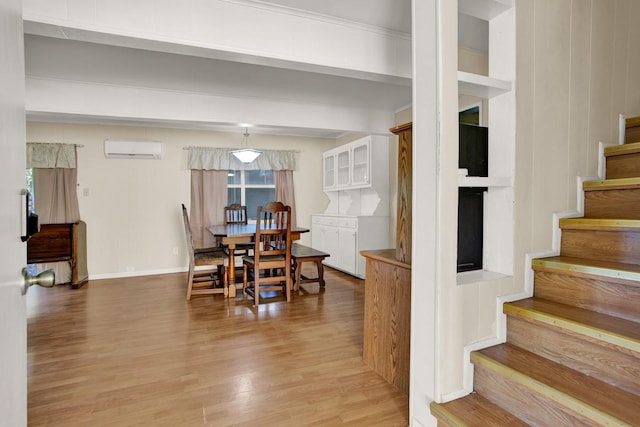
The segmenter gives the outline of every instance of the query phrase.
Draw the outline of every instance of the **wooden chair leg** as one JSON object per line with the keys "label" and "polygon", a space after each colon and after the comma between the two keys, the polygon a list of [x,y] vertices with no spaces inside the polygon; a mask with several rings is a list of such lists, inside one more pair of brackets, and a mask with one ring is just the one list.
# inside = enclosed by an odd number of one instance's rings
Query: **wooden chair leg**
{"label": "wooden chair leg", "polygon": [[260,293],[259,288],[259,281],[260,271],[258,270],[256,265],[254,265],[254,270],[253,268],[254,274],[254,307],[258,308],[259,304],[259,297]]}
{"label": "wooden chair leg", "polygon": [[189,264],[188,279],[187,300],[190,300],[193,285],[194,271],[194,266]]}
{"label": "wooden chair leg", "polygon": [[292,279],[290,273],[290,271],[286,276],[285,285],[286,297],[286,301],[289,302],[290,302],[291,297]]}
{"label": "wooden chair leg", "polygon": [[246,290],[248,286],[248,268],[246,264],[244,264],[243,267],[243,295],[246,296],[247,294]]}
{"label": "wooden chair leg", "polygon": [[293,263],[294,267],[295,279],[294,283],[295,291],[299,291],[301,276],[301,271],[302,263],[298,263],[295,259]]}
{"label": "wooden chair leg", "polygon": [[218,274],[219,278],[222,282],[223,288],[223,294],[226,298],[228,295],[228,279],[227,270],[224,265],[219,265],[217,266],[218,270]]}
{"label": "wooden chair leg", "polygon": [[323,264],[322,259],[316,261],[318,278],[320,287],[325,287]]}

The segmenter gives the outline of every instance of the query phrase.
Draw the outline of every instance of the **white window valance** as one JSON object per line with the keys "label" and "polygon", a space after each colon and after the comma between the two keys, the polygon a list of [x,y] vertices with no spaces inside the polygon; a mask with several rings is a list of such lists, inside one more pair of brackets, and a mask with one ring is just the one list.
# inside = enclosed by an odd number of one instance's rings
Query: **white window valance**
{"label": "white window valance", "polygon": [[235,149],[227,148],[195,147],[189,147],[188,168],[194,170],[296,170],[296,151],[261,150],[262,154],[253,162],[249,163],[243,163],[237,160],[231,153]]}
{"label": "white window valance", "polygon": [[59,168],[72,169],[76,168],[76,144],[50,143],[42,143],[28,142],[26,145],[27,168]]}

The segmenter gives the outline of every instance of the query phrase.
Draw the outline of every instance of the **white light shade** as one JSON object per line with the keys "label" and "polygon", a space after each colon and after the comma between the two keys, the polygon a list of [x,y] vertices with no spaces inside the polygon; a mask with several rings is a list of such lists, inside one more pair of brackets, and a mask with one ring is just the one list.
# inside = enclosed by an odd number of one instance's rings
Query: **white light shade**
{"label": "white light shade", "polygon": [[231,152],[237,159],[243,163],[250,163],[254,161],[258,157],[262,154],[261,152],[256,150],[247,148],[247,149],[236,150]]}

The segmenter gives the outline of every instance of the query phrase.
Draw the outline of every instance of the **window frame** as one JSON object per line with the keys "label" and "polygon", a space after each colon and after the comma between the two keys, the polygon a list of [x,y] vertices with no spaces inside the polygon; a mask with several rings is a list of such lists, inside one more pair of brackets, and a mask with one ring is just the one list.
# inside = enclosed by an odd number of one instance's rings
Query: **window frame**
{"label": "window frame", "polygon": [[[273,179],[273,184],[246,184],[246,170],[229,170],[228,174],[240,172],[240,184],[235,184],[227,183],[227,191],[230,189],[240,188],[240,204],[246,206],[246,189],[249,188],[249,189],[272,188],[274,191],[274,198],[275,196],[275,177],[273,174],[273,170],[263,169],[265,171],[271,172]],[[248,219],[248,223],[252,224],[256,224],[256,219],[250,217],[254,216],[249,212],[247,212]],[[231,204],[229,200],[227,204]]]}

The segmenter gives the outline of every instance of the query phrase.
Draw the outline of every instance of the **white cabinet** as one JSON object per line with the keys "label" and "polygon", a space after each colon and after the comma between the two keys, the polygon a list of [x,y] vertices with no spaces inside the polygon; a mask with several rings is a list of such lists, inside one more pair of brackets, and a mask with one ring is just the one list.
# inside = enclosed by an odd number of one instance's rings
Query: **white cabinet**
{"label": "white cabinet", "polygon": [[[388,137],[375,136],[371,135],[335,148],[323,153],[324,191],[333,191],[369,187],[373,185],[375,180],[388,180]],[[376,166],[382,166],[385,161],[387,166],[380,170]],[[372,180],[372,174],[377,178]]]}
{"label": "white cabinet", "polygon": [[328,214],[389,216],[389,150],[388,137],[371,135],[335,148],[323,153],[323,188],[329,200],[329,204],[324,213]]}
{"label": "white cabinet", "polygon": [[324,155],[323,158],[323,185],[325,189],[331,189],[335,187],[335,174],[336,176],[335,167],[335,160],[336,160],[334,155]]}
{"label": "white cabinet", "polygon": [[352,167],[351,160],[351,147],[346,145],[323,153],[324,169],[324,190],[327,191],[345,189],[349,188],[351,183],[351,171]]}
{"label": "white cabinet", "polygon": [[386,249],[389,245],[389,152],[388,137],[371,135],[340,146],[323,153],[323,184],[329,203],[324,213],[312,215],[312,248],[331,254],[324,262],[326,265],[361,278],[365,278],[365,259],[359,253],[363,250]]}
{"label": "white cabinet", "polygon": [[366,138],[366,140],[356,141],[352,148],[351,177],[351,181],[352,187],[363,187],[370,186],[370,167],[371,163],[370,154],[370,140]]}
{"label": "white cabinet", "polygon": [[345,188],[351,185],[351,150],[345,150],[339,151],[336,155],[337,165],[336,188]]}
{"label": "white cabinet", "polygon": [[316,214],[312,216],[312,248],[329,253],[330,257],[325,259],[324,264],[361,278],[365,278],[365,259],[360,255],[360,251],[364,250],[383,249],[389,247],[389,218],[376,216],[351,216]]}

